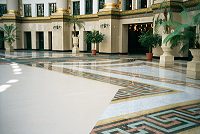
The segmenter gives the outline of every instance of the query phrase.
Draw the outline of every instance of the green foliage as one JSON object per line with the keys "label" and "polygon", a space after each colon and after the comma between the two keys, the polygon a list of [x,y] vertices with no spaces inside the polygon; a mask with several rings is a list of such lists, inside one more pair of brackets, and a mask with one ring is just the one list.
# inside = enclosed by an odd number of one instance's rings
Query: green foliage
{"label": "green foliage", "polygon": [[141,44],[142,46],[147,48],[149,51],[150,54],[152,52],[152,48],[154,48],[158,46],[161,46],[162,41],[162,37],[161,36],[157,34],[153,34],[152,30],[150,30],[146,32],[141,32],[143,33],[139,36],[139,40],[138,40]]}
{"label": "green foliage", "polygon": [[0,27],[0,31],[3,31],[4,32],[4,36],[3,39],[0,39],[5,41],[11,46],[13,42],[17,39],[15,32],[16,30],[16,26],[12,24],[10,25],[4,24],[4,26],[2,27]]}
{"label": "green foliage", "polygon": [[77,37],[76,32],[76,27],[77,25],[79,29],[84,28],[84,22],[73,16],[70,16],[68,23],[72,25],[73,25],[73,34],[76,38]]}
{"label": "green foliage", "polygon": [[[190,19],[189,16],[187,9],[182,5],[179,6],[182,7],[181,18],[186,23],[180,23],[175,21],[172,23],[176,24],[176,27],[173,32],[166,37],[163,42],[164,43],[170,42],[172,44],[171,47],[172,48],[182,43],[182,46],[181,51],[185,51],[189,49],[187,48],[200,48],[199,45],[199,33],[196,33],[196,30],[190,31],[192,30],[189,30],[191,27],[200,25],[200,12],[198,13]],[[199,9],[200,9],[200,4],[198,4],[196,8]],[[194,43],[190,44],[188,42],[192,40],[196,40],[195,41],[191,41]]]}
{"label": "green foliage", "polygon": [[88,32],[86,36],[86,42],[89,43],[99,43],[103,41],[105,36],[105,35],[99,32],[100,31],[93,30],[92,32]]}

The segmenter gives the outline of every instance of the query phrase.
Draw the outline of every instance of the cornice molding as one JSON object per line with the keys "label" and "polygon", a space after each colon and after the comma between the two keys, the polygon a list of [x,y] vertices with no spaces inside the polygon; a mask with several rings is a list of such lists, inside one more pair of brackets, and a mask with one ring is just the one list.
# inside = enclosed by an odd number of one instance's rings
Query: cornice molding
{"label": "cornice molding", "polygon": [[152,8],[145,8],[143,9],[129,10],[125,11],[121,11],[120,14],[121,16],[134,15],[138,14],[151,13],[152,12]]}

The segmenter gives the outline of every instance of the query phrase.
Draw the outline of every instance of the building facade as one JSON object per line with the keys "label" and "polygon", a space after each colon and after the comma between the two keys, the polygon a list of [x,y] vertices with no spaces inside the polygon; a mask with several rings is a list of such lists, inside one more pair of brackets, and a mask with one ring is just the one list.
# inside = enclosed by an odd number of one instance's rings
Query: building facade
{"label": "building facade", "polygon": [[[14,49],[43,50],[68,51],[72,50],[72,26],[67,22],[70,15],[74,15],[85,23],[85,29],[78,29],[79,39],[79,47],[80,51],[91,51],[91,44],[87,44],[85,41],[86,33],[96,29],[105,35],[105,39],[99,46],[98,50],[102,53],[136,53],[140,52],[145,53],[143,49],[138,42],[138,37],[142,31],[146,31],[154,28],[154,18],[159,12],[160,3],[164,0],[0,0],[0,26],[7,24],[14,24],[18,27],[16,33],[19,38],[14,44]],[[168,0],[168,8],[173,8],[174,19],[180,22],[184,22],[179,15],[180,10],[176,8],[178,4],[182,3],[188,8],[191,17],[200,11],[194,8],[200,1],[200,0]],[[156,57],[163,53],[159,47],[153,50]],[[178,48],[174,48],[174,55],[177,57],[186,55],[178,53]],[[2,42],[0,48],[4,47]],[[159,29],[159,30],[162,35],[162,29]],[[3,36],[1,31],[0,35]]]}

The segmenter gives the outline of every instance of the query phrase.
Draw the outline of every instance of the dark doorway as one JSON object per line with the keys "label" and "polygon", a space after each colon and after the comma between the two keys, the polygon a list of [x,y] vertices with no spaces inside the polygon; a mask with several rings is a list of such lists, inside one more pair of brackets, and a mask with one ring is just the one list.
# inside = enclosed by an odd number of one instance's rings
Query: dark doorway
{"label": "dark doorway", "polygon": [[39,47],[36,47],[40,50],[44,50],[44,33],[42,32],[37,32],[37,46]]}
{"label": "dark doorway", "polygon": [[4,38],[4,32],[2,31],[0,31],[0,49],[5,49],[3,38]]}
{"label": "dark doorway", "polygon": [[145,54],[147,52],[146,48],[142,47],[140,43],[138,41],[139,37],[143,31],[144,32],[145,32],[151,29],[152,29],[152,23],[141,23],[137,24],[130,24],[128,27],[128,53],[131,54]]}
{"label": "dark doorway", "polygon": [[49,50],[52,50],[52,32],[48,32],[49,45]]}
{"label": "dark doorway", "polygon": [[[87,52],[89,52],[90,54],[91,50],[91,45],[93,44],[86,42],[87,48]],[[91,31],[87,31],[87,33],[91,33]]]}
{"label": "dark doorway", "polygon": [[[189,45],[188,47],[190,47],[188,49],[193,47],[195,43],[196,35],[195,37],[196,30],[196,26],[192,26],[194,27],[190,27],[183,30],[191,32],[191,36],[192,35],[189,39],[189,43],[188,41]],[[188,60],[191,61],[193,57],[190,51],[188,51]]]}
{"label": "dark doorway", "polygon": [[141,8],[147,8],[147,0],[141,0]]}
{"label": "dark doorway", "polygon": [[31,50],[32,48],[31,34],[31,32],[26,32],[24,33],[25,37],[24,38],[25,48],[27,48],[27,50]]}

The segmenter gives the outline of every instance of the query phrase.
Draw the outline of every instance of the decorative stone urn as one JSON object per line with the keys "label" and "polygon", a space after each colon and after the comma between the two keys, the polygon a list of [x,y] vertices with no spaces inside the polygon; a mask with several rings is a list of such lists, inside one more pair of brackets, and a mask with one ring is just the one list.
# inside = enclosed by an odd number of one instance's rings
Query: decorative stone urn
{"label": "decorative stone urn", "polygon": [[160,61],[159,65],[163,67],[172,67],[174,64],[174,56],[171,54],[172,52],[171,46],[170,42],[168,42],[165,44],[163,43],[164,39],[169,35],[167,34],[163,34],[162,37],[162,46],[161,47],[163,51],[163,53],[160,57]]}
{"label": "decorative stone urn", "polygon": [[79,41],[79,37],[73,37],[73,44],[72,53],[75,54],[79,53],[79,48],[78,47]]}
{"label": "decorative stone urn", "polygon": [[200,79],[200,49],[190,49],[191,52],[193,57],[192,61],[187,63],[187,70],[186,77],[194,79]]}
{"label": "decorative stone urn", "polygon": [[8,44],[9,43],[5,43],[5,48],[6,52],[14,52],[14,50],[13,46]]}

